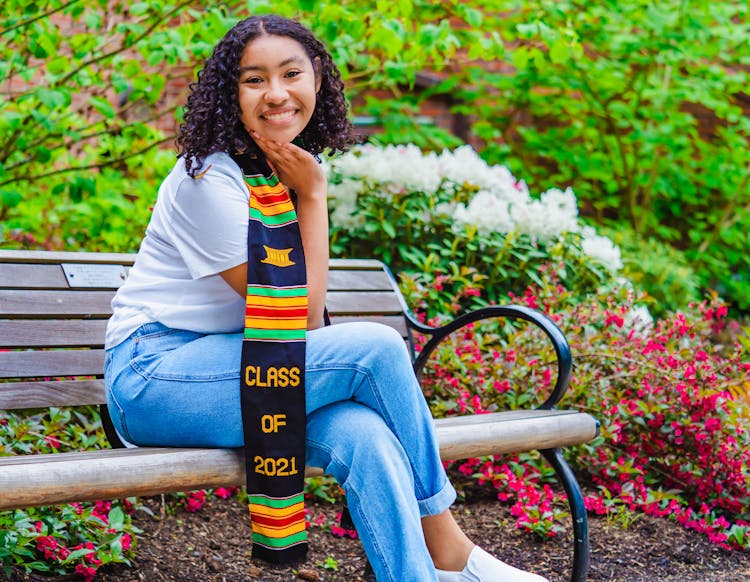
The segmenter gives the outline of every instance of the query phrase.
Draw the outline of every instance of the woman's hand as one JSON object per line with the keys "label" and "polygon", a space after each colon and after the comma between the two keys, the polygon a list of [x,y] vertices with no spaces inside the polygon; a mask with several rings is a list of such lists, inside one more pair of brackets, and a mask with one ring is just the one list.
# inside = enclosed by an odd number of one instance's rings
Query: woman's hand
{"label": "woman's hand", "polygon": [[321,164],[307,151],[291,143],[281,143],[267,139],[255,132],[251,132],[251,136],[264,153],[268,162],[283,184],[289,189],[295,190],[300,197],[327,196],[327,180]]}

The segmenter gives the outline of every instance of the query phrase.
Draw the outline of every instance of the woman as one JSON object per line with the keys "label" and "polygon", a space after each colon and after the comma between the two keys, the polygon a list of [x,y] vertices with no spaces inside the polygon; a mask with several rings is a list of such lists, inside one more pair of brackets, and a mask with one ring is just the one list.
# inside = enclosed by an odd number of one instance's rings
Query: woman
{"label": "woman", "polygon": [[237,23],[218,44],[192,88],[178,140],[180,158],[160,188],[157,202],[133,269],[113,301],[113,315],[107,327],[105,374],[109,407],[115,427],[126,440],[138,445],[217,447],[238,447],[244,445],[239,386],[248,278],[248,218],[249,192],[237,153],[248,154],[257,164],[267,164],[288,191],[295,191],[299,234],[304,251],[307,303],[304,385],[306,422],[305,464],[320,467],[336,478],[345,490],[353,520],[378,580],[403,581],[530,581],[543,579],[508,566],[475,546],[461,531],[448,509],[456,497],[440,461],[431,419],[401,337],[387,326],[357,323],[323,327],[328,264],[327,180],[315,156],[325,149],[342,150],[352,141],[340,75],[325,47],[301,24],[277,16],[258,16]]}

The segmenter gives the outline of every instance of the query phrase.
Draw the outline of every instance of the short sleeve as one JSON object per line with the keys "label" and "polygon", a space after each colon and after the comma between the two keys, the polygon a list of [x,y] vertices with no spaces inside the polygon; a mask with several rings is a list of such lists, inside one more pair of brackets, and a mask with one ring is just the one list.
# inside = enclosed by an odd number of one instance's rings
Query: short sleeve
{"label": "short sleeve", "polygon": [[243,263],[247,260],[248,203],[249,193],[238,166],[223,154],[222,159],[212,155],[205,159],[203,172],[196,178],[185,176],[180,182],[175,192],[169,226],[173,243],[184,260],[190,274],[195,279],[216,274]]}

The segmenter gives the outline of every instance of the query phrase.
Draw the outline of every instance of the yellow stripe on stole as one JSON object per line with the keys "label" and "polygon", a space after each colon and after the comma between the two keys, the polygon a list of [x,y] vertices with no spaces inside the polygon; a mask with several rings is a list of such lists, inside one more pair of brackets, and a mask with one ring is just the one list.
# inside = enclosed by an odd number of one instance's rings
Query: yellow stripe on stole
{"label": "yellow stripe on stole", "polygon": [[265,318],[245,317],[245,328],[262,329],[306,329],[307,325],[307,318],[280,319],[272,318]]}
{"label": "yellow stripe on stole", "polygon": [[277,528],[259,524],[251,521],[252,531],[259,534],[274,538],[281,538],[304,531],[306,528],[305,520],[303,518],[301,522],[281,528]]}
{"label": "yellow stripe on stole", "polygon": [[287,191],[280,181],[276,185],[264,184],[255,185],[249,186],[252,190],[260,195],[279,194]]}
{"label": "yellow stripe on stole", "polygon": [[307,297],[268,297],[251,295],[246,298],[246,305],[249,306],[289,308],[296,307],[307,307]]}
{"label": "yellow stripe on stole", "polygon": [[253,513],[270,517],[277,518],[287,517],[293,514],[304,510],[304,503],[297,503],[285,508],[274,508],[256,504],[249,504],[249,507],[251,514]]}

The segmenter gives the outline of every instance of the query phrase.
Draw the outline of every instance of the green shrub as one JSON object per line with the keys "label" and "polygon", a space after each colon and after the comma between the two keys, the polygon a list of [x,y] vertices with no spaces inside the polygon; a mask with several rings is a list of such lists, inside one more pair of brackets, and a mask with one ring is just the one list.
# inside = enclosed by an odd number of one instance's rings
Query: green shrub
{"label": "green shrub", "polygon": [[[0,561],[9,577],[11,565],[30,570],[62,574],[73,572],[87,580],[92,580],[98,567],[110,563],[129,563],[134,554],[135,536],[139,531],[130,521],[135,502],[131,500],[101,501],[29,508],[0,512]],[[73,409],[52,408],[38,411],[6,412],[0,410],[0,455],[16,454],[48,453],[108,447],[96,407],[81,407]]]}
{"label": "green shrub", "polygon": [[655,239],[642,240],[634,231],[626,226],[616,228],[602,228],[602,232],[606,234],[622,251],[624,267],[622,273],[638,288],[646,292],[647,296],[642,298],[654,316],[661,316],[667,313],[686,308],[691,302],[698,302],[701,297],[699,277],[685,253]]}
{"label": "green shrub", "polygon": [[58,249],[115,252],[133,252],[138,249],[150,216],[150,210],[156,199],[158,184],[169,171],[175,160],[174,152],[153,149],[137,161],[130,160],[119,167],[107,167],[88,178],[78,176],[52,187],[39,186],[35,195],[19,199],[14,207],[6,210],[6,219],[0,228],[0,247]]}
{"label": "green shrub", "polygon": [[466,69],[452,96],[465,102],[456,110],[476,117],[474,131],[488,142],[482,154],[489,161],[507,160],[512,170],[522,173],[533,187],[574,185],[585,212],[599,223],[606,221],[628,224],[643,238],[654,238],[683,250],[705,289],[723,287],[722,293],[741,309],[750,310],[750,258],[746,250],[750,245],[750,147],[750,118],[742,99],[748,85],[750,14],[746,1],[704,3],[673,0],[580,3],[573,0],[505,2],[498,29],[508,44],[508,67],[488,72],[480,63]]}

